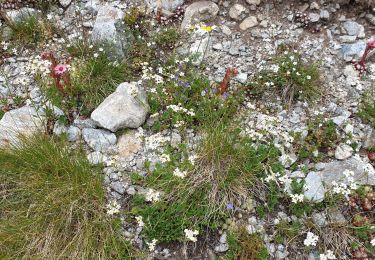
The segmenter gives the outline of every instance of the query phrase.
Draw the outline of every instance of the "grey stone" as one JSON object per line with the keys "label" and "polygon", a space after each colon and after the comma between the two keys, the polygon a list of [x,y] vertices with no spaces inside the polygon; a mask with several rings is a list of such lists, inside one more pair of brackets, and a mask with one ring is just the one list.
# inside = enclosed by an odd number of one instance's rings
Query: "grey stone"
{"label": "grey stone", "polygon": [[196,23],[202,22],[210,19],[216,17],[219,11],[219,7],[214,2],[208,1],[199,1],[191,4],[186,8],[184,18],[181,24],[181,29],[185,29]]}
{"label": "grey stone", "polygon": [[344,215],[342,214],[338,208],[328,208],[328,214],[329,222],[332,224],[343,225],[347,224],[347,220],[346,220]]}
{"label": "grey stone", "polygon": [[77,127],[73,126],[71,126],[67,129],[68,141],[73,142],[74,142],[80,139],[81,134],[81,130]]}
{"label": "grey stone", "polygon": [[111,189],[112,189],[118,193],[120,194],[124,194],[126,189],[126,187],[124,183],[120,181],[115,181],[117,182],[112,182],[110,185]]}
{"label": "grey stone", "polygon": [[248,76],[248,74],[246,73],[240,73],[236,76],[236,80],[237,80],[241,83],[246,83]]}
{"label": "grey stone", "polygon": [[30,16],[37,16],[38,13],[36,9],[25,7],[24,7],[17,10],[10,10],[6,12],[6,14],[11,21],[15,22],[19,22]]}
{"label": "grey stone", "polygon": [[145,0],[146,5],[150,8],[153,9],[155,9],[159,7],[170,12],[174,11],[177,7],[183,5],[185,1],[183,0],[162,0],[158,1],[152,0]]}
{"label": "grey stone", "polygon": [[348,35],[354,36],[358,36],[358,35],[360,31],[360,27],[361,25],[356,22],[352,21],[347,21],[343,23],[343,27]]}
{"label": "grey stone", "polygon": [[227,242],[227,235],[228,234],[224,233],[220,236],[219,243],[216,247],[215,245],[214,251],[218,253],[222,253],[227,251],[229,248],[229,246]]}
{"label": "grey stone", "polygon": [[375,132],[372,128],[368,130],[365,136],[365,138],[363,144],[363,148],[367,149],[375,146]]}
{"label": "grey stone", "polygon": [[344,35],[339,37],[340,41],[340,42],[347,43],[354,43],[356,40],[357,36]]}
{"label": "grey stone", "polygon": [[68,7],[71,3],[72,0],[59,0],[59,2],[64,8]]}
{"label": "grey stone", "polygon": [[357,184],[362,185],[375,185],[375,171],[373,167],[369,164],[365,163],[361,160],[355,156],[350,158],[342,161],[334,161],[327,163],[320,163],[319,168],[321,169],[320,173],[324,183],[328,187],[332,186],[332,182],[350,184],[347,179],[343,172],[346,170],[350,170],[354,172],[354,179]]}
{"label": "grey stone", "polygon": [[117,140],[116,136],[112,133],[106,130],[100,129],[96,129],[86,128],[82,130],[82,134],[83,138],[88,145],[89,146],[94,150],[97,151],[108,151],[111,146],[115,145]]}
{"label": "grey stone", "polygon": [[93,27],[92,36],[92,42],[100,45],[103,44],[107,49],[108,54],[114,58],[123,58],[129,47],[133,39],[130,30],[124,27],[124,23],[122,21],[124,14],[121,10],[114,7],[108,5],[104,5],[99,8],[98,13]]}
{"label": "grey stone", "polygon": [[143,124],[149,111],[149,106],[147,102],[147,97],[145,92],[136,82],[127,83],[127,82],[119,85],[114,93],[108,96],[91,114],[91,119],[100,126],[114,132],[123,128],[137,128]]}
{"label": "grey stone", "polygon": [[340,56],[346,61],[350,61],[353,59],[359,59],[363,54],[366,47],[366,43],[361,41],[362,42],[358,42],[350,44],[343,44],[340,52]]}
{"label": "grey stone", "polygon": [[94,152],[93,152],[87,155],[87,158],[89,162],[93,165],[97,165],[103,163],[104,163],[107,158],[101,153],[96,151]]}
{"label": "grey stone", "polygon": [[29,137],[45,130],[45,114],[42,112],[36,110],[34,107],[25,106],[20,108],[9,111],[4,114],[0,121],[0,147],[3,147],[13,145],[18,145],[22,137]]}
{"label": "grey stone", "polygon": [[350,146],[346,144],[342,143],[337,146],[335,152],[335,158],[339,160],[343,160],[348,158],[352,156],[353,150],[354,149]]}
{"label": "grey stone", "polygon": [[321,174],[322,173],[312,172],[311,172],[306,176],[305,181],[305,186],[306,190],[304,192],[304,196],[308,199],[315,202],[319,202],[323,201],[324,197],[325,191],[323,184],[323,180]]}
{"label": "grey stone", "polygon": [[320,18],[320,15],[315,13],[309,13],[309,17],[311,22],[318,22]]}
{"label": "grey stone", "polygon": [[315,224],[321,227],[323,227],[327,225],[327,221],[326,216],[324,212],[316,212],[318,213],[313,213],[312,215],[312,219]]}
{"label": "grey stone", "polygon": [[254,16],[250,16],[248,17],[241,22],[239,26],[241,30],[246,30],[250,28],[254,27],[258,25],[258,21],[256,17]]}
{"label": "grey stone", "polygon": [[64,125],[58,122],[57,121],[54,125],[53,132],[54,135],[59,136],[67,132],[67,127]]}
{"label": "grey stone", "polygon": [[329,20],[330,17],[330,13],[326,10],[321,10],[320,14],[320,18],[325,20]]}
{"label": "grey stone", "polygon": [[246,9],[243,5],[239,4],[235,4],[230,8],[229,13],[229,15],[232,19],[239,20],[241,19],[241,15],[246,11]]}
{"label": "grey stone", "polygon": [[262,0],[246,0],[247,3],[251,5],[260,5],[261,1]]}

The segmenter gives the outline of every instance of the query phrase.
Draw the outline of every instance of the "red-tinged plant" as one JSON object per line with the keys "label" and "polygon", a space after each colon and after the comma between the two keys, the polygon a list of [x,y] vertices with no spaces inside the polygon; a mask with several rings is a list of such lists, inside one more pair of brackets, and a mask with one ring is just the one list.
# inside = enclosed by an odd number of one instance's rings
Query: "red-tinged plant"
{"label": "red-tinged plant", "polygon": [[371,50],[375,48],[375,41],[372,41],[367,43],[365,51],[362,57],[359,61],[355,61],[351,62],[353,63],[356,70],[359,71],[360,74],[362,74],[367,70],[365,62],[366,62],[367,56]]}
{"label": "red-tinged plant", "polygon": [[51,73],[50,74],[54,81],[55,87],[59,90],[61,94],[64,94],[64,89],[69,86],[71,85],[70,75],[68,67],[70,65],[64,64],[59,64],[56,58],[53,54],[52,52],[42,52],[41,56],[43,60],[47,60],[51,62],[50,69]]}
{"label": "red-tinged plant", "polygon": [[222,95],[226,92],[229,87],[229,84],[232,78],[236,76],[238,74],[238,70],[235,68],[227,68],[226,73],[222,82],[220,83],[219,88],[219,94]]}

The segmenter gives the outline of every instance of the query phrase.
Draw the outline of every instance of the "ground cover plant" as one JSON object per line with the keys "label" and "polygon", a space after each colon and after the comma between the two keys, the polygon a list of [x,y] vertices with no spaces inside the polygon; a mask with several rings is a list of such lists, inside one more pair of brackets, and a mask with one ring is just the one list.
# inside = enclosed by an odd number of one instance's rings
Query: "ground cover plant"
{"label": "ground cover plant", "polygon": [[7,149],[0,148],[0,161],[2,166],[0,170],[1,187],[0,254],[2,259],[23,257],[36,258],[104,258],[102,259],[129,257],[130,253],[130,248],[128,243],[120,237],[117,221],[108,217],[105,207],[105,195],[102,185],[102,179],[99,169],[91,166],[84,155],[79,150],[73,151],[69,149],[63,141],[54,140],[43,134],[38,135],[26,140],[18,146]]}

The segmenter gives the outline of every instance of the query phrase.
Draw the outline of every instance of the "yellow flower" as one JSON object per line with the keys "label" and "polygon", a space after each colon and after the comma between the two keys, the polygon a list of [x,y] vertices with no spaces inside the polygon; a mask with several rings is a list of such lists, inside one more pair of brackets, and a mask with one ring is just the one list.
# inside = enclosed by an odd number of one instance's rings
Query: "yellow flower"
{"label": "yellow flower", "polygon": [[214,28],[213,27],[205,26],[201,26],[201,29],[207,32],[211,32]]}

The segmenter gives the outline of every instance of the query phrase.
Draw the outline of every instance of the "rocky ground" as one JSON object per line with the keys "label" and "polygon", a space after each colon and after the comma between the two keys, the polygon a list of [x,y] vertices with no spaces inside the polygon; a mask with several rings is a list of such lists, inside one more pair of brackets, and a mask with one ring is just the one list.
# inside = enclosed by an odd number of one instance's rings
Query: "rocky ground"
{"label": "rocky ground", "polygon": [[[359,74],[351,60],[360,60],[369,42],[374,42],[375,20],[375,7],[353,1],[268,1],[264,0],[212,1],[187,1],[181,0],[142,1],[58,0],[41,15],[58,29],[44,45],[31,46],[15,44],[8,21],[22,21],[22,17],[40,12],[36,7],[12,6],[12,2],[3,1],[1,29],[0,102],[0,146],[19,143],[19,133],[27,136],[46,128],[52,136],[66,135],[74,150],[82,144],[92,165],[103,165],[104,185],[107,192],[109,215],[121,216],[123,236],[139,250],[145,252],[140,259],[236,259],[372,259],[374,255],[374,204],[373,187],[375,183],[374,156],[375,140],[374,123],[360,115],[364,106],[373,106],[373,95],[369,104],[363,100],[374,91],[375,68],[372,50],[366,58],[367,72]],[[155,23],[154,28],[162,28],[164,20],[181,32],[181,38],[170,47],[178,57],[198,56],[194,63],[213,85],[222,82],[228,68],[235,68],[237,72],[230,86],[246,86],[251,90],[236,113],[242,133],[262,143],[272,144],[279,149],[278,162],[282,167],[281,174],[270,169],[261,183],[266,186],[273,181],[280,189],[279,194],[280,199],[272,212],[263,212],[260,208],[267,207],[269,187],[244,200],[234,201],[227,205],[230,213],[218,228],[200,228],[197,234],[185,227],[185,238],[172,241],[160,241],[144,234],[144,227],[153,222],[132,213],[131,200],[139,195],[145,197],[146,203],[152,203],[163,196],[162,192],[134,180],[133,175],[146,176],[168,160],[165,155],[170,147],[177,149],[180,144],[186,144],[186,152],[193,161],[201,140],[206,136],[202,131],[191,126],[181,131],[180,120],[170,127],[157,130],[153,129],[161,114],[153,113],[148,95],[154,91],[145,82],[158,82],[158,76],[167,81],[161,70],[147,71],[148,64],[143,63],[140,74],[130,82],[122,83],[94,109],[86,116],[77,109],[68,113],[47,97],[36,75],[49,75],[48,67],[40,56],[41,52],[50,51],[62,60],[69,60],[68,48],[75,42],[88,39],[93,43],[109,40],[114,48],[104,55],[122,58],[127,56],[132,45],[132,33],[122,33],[129,24],[121,22],[136,7],[146,11],[146,20]],[[283,96],[274,91],[266,91],[257,96],[252,91],[252,86],[259,81],[259,73],[272,67],[276,58],[283,56],[279,46],[289,46],[286,55],[301,55],[301,62],[319,65],[318,87],[320,96],[312,101],[300,98],[286,104]],[[230,235],[234,226],[245,226],[246,236],[256,234],[268,254],[263,255],[239,254],[231,257],[233,250]],[[160,60],[171,51],[167,48],[159,51]],[[300,148],[305,146],[308,141],[308,155],[302,156]],[[289,209],[292,204],[304,213],[299,215]],[[292,183],[303,183],[298,193]],[[364,230],[360,235],[352,230]],[[184,176],[184,170],[175,174]],[[68,118],[63,122],[55,118]],[[100,49],[92,55],[100,55]]]}

